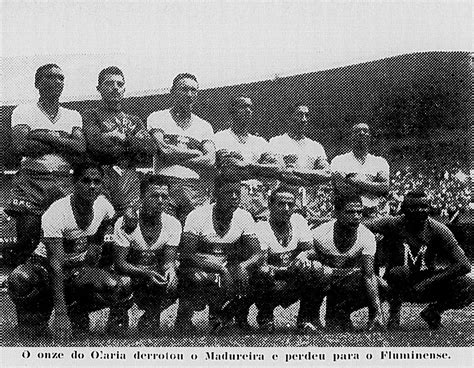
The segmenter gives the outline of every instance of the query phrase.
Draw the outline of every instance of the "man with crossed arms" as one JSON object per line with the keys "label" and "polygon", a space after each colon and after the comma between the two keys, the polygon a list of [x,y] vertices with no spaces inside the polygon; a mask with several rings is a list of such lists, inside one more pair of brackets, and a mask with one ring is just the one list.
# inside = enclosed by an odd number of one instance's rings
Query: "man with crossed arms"
{"label": "man with crossed arms", "polygon": [[18,241],[18,246],[12,258],[19,264],[24,262],[35,248],[40,240],[41,228],[41,216],[54,201],[72,192],[72,185],[70,172],[71,166],[75,159],[83,157],[86,150],[86,143],[81,129],[83,120],[78,112],[60,106],[59,99],[63,91],[65,78],[63,72],[57,64],[47,64],[38,68],[35,75],[35,86],[39,92],[39,99],[37,103],[20,105],[15,108],[11,116],[12,130],[12,141],[15,152],[22,157],[20,168],[14,178],[11,199],[6,208],[5,212],[16,219],[16,226]]}
{"label": "man with crossed arms", "polygon": [[194,75],[187,73],[181,73],[174,78],[171,90],[173,105],[171,109],[153,112],[147,119],[147,124],[150,134],[154,138],[155,150],[153,161],[154,173],[162,176],[166,176],[169,182],[171,212],[184,224],[187,215],[196,207],[210,201],[214,174],[215,154],[213,139],[214,134],[212,126],[206,121],[192,113],[192,107],[197,97],[198,91],[198,84],[197,79]]}
{"label": "man with crossed arms", "polygon": [[276,154],[279,160],[280,165],[284,168],[279,178],[281,182],[294,186],[295,190],[298,194],[296,205],[299,212],[303,213],[306,218],[311,219],[316,217],[321,205],[319,198],[318,191],[319,185],[329,181],[331,176],[325,151],[322,145],[306,136],[307,126],[310,120],[309,109],[305,104],[297,103],[288,107],[287,111],[288,119],[288,130],[285,134],[271,138],[269,144],[271,152]]}
{"label": "man with crossed arms", "polygon": [[242,192],[240,206],[251,213],[255,219],[267,216],[268,198],[267,193],[275,183],[275,179],[270,179],[278,176],[279,171],[276,159],[272,158],[268,143],[264,138],[251,134],[249,130],[253,114],[253,104],[251,99],[247,97],[237,97],[231,100],[229,111],[232,119],[231,128],[216,133],[214,139],[216,150],[216,162],[219,169],[222,173],[235,175],[241,178]]}

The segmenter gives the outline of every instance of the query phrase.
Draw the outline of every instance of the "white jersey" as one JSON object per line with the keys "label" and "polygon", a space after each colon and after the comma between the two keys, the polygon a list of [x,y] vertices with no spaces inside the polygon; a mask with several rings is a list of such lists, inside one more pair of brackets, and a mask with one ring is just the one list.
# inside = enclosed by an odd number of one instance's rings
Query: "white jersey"
{"label": "white jersey", "polygon": [[[151,113],[147,120],[147,126],[148,130],[154,129],[161,130],[164,135],[164,139],[166,143],[178,146],[183,145],[191,149],[201,149],[204,142],[209,141],[213,142],[213,138],[214,134],[212,126],[206,121],[191,113],[191,121],[189,127],[185,129],[182,128],[176,123],[171,114],[171,110],[162,110]],[[181,165],[169,165],[162,161],[157,153],[153,159],[154,173],[165,176],[181,178],[199,178],[199,174],[195,171]]]}
{"label": "white jersey", "polygon": [[258,238],[260,243],[261,249],[268,251],[268,262],[273,265],[283,267],[288,266],[301,251],[308,250],[301,248],[301,244],[312,244],[312,235],[306,219],[299,214],[294,213],[290,218],[291,230],[291,235],[288,243],[285,247],[278,241],[272,229],[269,221],[261,221],[256,224]]}
{"label": "white jersey", "polygon": [[193,234],[199,238],[198,252],[217,255],[225,259],[230,254],[237,251],[238,243],[242,236],[256,236],[255,223],[250,213],[244,209],[238,208],[234,211],[233,216],[228,231],[224,234],[218,234],[214,228],[213,213],[214,204],[207,204],[198,207],[191,212],[186,219],[184,228],[184,232]]}
{"label": "white jersey", "polygon": [[[386,160],[381,157],[368,154],[364,162],[359,161],[352,151],[345,154],[334,157],[331,163],[331,171],[340,173],[344,176],[351,173],[357,173],[364,174],[372,180],[382,177],[389,178],[389,166]],[[383,197],[376,194],[366,192],[361,194],[362,203],[364,207],[373,207],[378,206],[384,199]]]}
{"label": "white jersey", "polygon": [[360,267],[361,257],[363,255],[369,255],[374,256],[376,251],[376,242],[374,234],[368,229],[364,225],[360,224],[357,230],[357,237],[355,242],[351,248],[344,252],[340,252],[335,245],[334,240],[334,226],[337,220],[333,220],[319,226],[313,230],[313,242],[318,259],[322,264],[330,267],[345,268],[349,268]]}
{"label": "white jersey", "polygon": [[260,158],[263,153],[269,152],[269,146],[267,141],[262,137],[249,134],[244,138],[237,136],[230,128],[225,130],[217,132],[214,137],[214,142],[216,147],[216,151],[222,150],[224,149],[230,152],[236,152],[240,154],[247,163],[256,163]]}
{"label": "white jersey", "polygon": [[[48,115],[37,103],[21,105],[17,106],[13,111],[11,119],[12,128],[18,125],[28,125],[32,130],[45,129],[50,131],[61,132],[71,134],[74,127],[82,128],[82,119],[80,114],[76,111],[59,106],[57,115],[52,120]],[[46,154],[36,158],[24,157],[21,162],[21,168],[31,170],[45,172],[55,172],[53,171],[69,172],[70,165],[63,155],[56,153]]]}
{"label": "white jersey", "polygon": [[287,133],[283,135],[271,138],[269,143],[271,151],[279,156],[280,160],[287,166],[291,166],[299,168],[313,169],[319,165],[317,163],[328,160],[323,146],[319,143],[306,137],[300,140],[292,139]]}
{"label": "white jersey", "polygon": [[[222,150],[226,150],[230,152],[236,152],[241,155],[246,163],[257,163],[261,156],[265,153],[270,152],[269,145],[265,139],[251,134],[248,134],[245,140],[237,136],[230,128],[225,130],[217,132],[214,137],[214,142],[216,147],[216,151]],[[262,186],[262,181],[254,179],[249,180],[242,181],[242,184],[248,187],[252,192]]]}
{"label": "white jersey", "polygon": [[[42,216],[42,229],[44,238],[62,238],[65,252],[65,262],[80,262],[84,260],[89,245],[88,238],[95,235],[103,221],[111,219],[115,214],[113,207],[107,199],[103,195],[98,196],[93,205],[93,218],[89,226],[85,229],[78,228],[71,204],[71,194],[54,202]],[[47,255],[45,243],[40,242],[34,253],[40,256],[46,257]]]}
{"label": "white jersey", "polygon": [[113,239],[116,245],[126,248],[131,248],[139,250],[160,250],[167,246],[178,247],[180,241],[182,229],[179,221],[175,218],[165,213],[161,213],[161,218],[162,224],[161,231],[158,237],[152,244],[148,244],[143,237],[139,222],[138,223],[134,231],[130,234],[126,233],[123,228],[123,217],[120,217],[116,222],[114,228],[114,234]]}

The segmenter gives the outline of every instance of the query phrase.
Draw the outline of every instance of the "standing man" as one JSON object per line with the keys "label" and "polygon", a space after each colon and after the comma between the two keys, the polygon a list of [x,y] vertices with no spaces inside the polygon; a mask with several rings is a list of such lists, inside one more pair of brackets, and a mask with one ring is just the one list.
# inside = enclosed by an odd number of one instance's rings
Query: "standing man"
{"label": "standing man", "polygon": [[198,91],[198,84],[197,79],[193,74],[184,73],[178,75],[174,78],[171,93],[173,101],[173,106],[170,110],[157,111],[151,114],[147,120],[148,129],[156,144],[154,159],[154,174],[165,176],[169,179],[172,213],[184,224],[187,214],[197,206],[209,202],[213,179],[213,168],[215,161],[215,150],[213,140],[214,133],[210,124],[192,113],[192,106],[196,99]]}
{"label": "standing man", "polygon": [[447,309],[460,309],[472,303],[472,278],[468,275],[471,270],[470,262],[461,248],[450,230],[443,224],[429,217],[430,202],[425,193],[420,191],[407,193],[402,204],[400,216],[388,216],[366,222],[367,227],[373,231],[384,235],[384,246],[383,251],[386,268],[384,276],[390,288],[390,313],[388,327],[395,328],[400,325],[400,310],[403,301],[419,303],[431,303],[419,314],[428,325],[430,329],[438,329],[441,325],[441,316]]}
{"label": "standing man", "polygon": [[[255,223],[250,213],[239,207],[241,188],[239,178],[225,178],[219,175],[216,179],[214,190],[215,203],[198,207],[188,215],[183,233],[180,270],[180,303],[175,327],[185,330],[193,329],[191,318],[194,310],[202,310],[209,304],[209,321],[212,329],[216,331],[229,324],[238,311],[239,306],[223,314],[222,308],[227,301],[233,300],[238,296],[245,296],[247,292],[248,278],[249,272],[254,268],[260,260],[260,248],[255,231]],[[243,323],[242,328],[247,328],[247,318],[238,322]]]}
{"label": "standing man", "polygon": [[332,178],[336,193],[344,195],[360,195],[362,199],[364,218],[372,218],[389,213],[389,207],[387,199],[389,188],[389,166],[387,162],[384,158],[368,154],[371,134],[369,126],[364,123],[353,125],[351,135],[352,151],[342,155],[334,157],[331,163]]}
{"label": "standing man", "polygon": [[177,251],[181,236],[181,224],[177,219],[163,212],[168,201],[168,182],[161,177],[151,176],[142,181],[140,189],[141,197],[141,209],[118,219],[115,225],[114,232],[115,251],[114,255],[116,271],[131,277],[135,303],[145,311],[138,321],[138,331],[159,334],[160,328],[160,312],[177,299],[176,290],[178,281],[175,268]]}
{"label": "standing man", "polygon": [[312,235],[307,222],[300,214],[294,213],[296,197],[291,187],[283,185],[272,191],[269,200],[270,217],[268,221],[257,222],[257,232],[261,247],[265,252],[266,263],[250,282],[251,287],[254,291],[252,295],[258,309],[257,321],[261,329],[271,332],[274,330],[273,313],[274,308],[280,305],[287,307],[300,299],[300,307],[297,319],[297,329],[302,332],[312,332],[318,328],[313,324],[318,318],[319,310],[312,304],[315,288],[320,281],[318,276],[311,267],[311,262],[307,257],[307,252],[312,249]]}
{"label": "standing man", "polygon": [[253,108],[253,104],[250,98],[244,97],[237,97],[232,100],[229,110],[232,120],[231,128],[215,133],[214,141],[216,148],[216,161],[221,172],[228,174],[235,175],[242,179],[241,207],[251,213],[254,218],[258,218],[264,215],[268,202],[267,194],[270,189],[271,181],[266,178],[271,177],[277,177],[279,172],[276,160],[271,160],[270,150],[267,142],[264,138],[253,135],[249,133],[249,127],[252,121]]}
{"label": "standing man", "polygon": [[288,132],[280,136],[274,137],[270,140],[270,149],[278,155],[281,164],[285,169],[280,178],[281,181],[294,186],[298,194],[297,203],[297,209],[304,214],[306,218],[315,217],[320,209],[318,190],[318,184],[330,181],[330,172],[325,151],[321,144],[305,136],[309,117],[309,110],[307,106],[298,102],[288,108]]}
{"label": "standing man", "polygon": [[64,74],[60,67],[55,64],[47,64],[38,68],[35,75],[35,86],[39,92],[39,100],[36,104],[20,105],[15,108],[11,118],[13,147],[16,153],[22,156],[20,168],[14,179],[10,202],[7,207],[5,212],[16,219],[16,224],[18,244],[16,258],[17,264],[23,263],[28,257],[39,242],[41,227],[41,216],[48,207],[56,200],[72,192],[70,173],[72,159],[85,153],[86,145],[81,129],[82,119],[78,112],[61,107],[59,101],[64,85]]}
{"label": "standing man", "polygon": [[326,327],[330,329],[339,329],[346,330],[352,328],[350,313],[368,305],[369,315],[368,329],[379,328],[383,325],[383,319],[379,294],[379,287],[386,284],[374,274],[374,257],[376,250],[376,243],[375,236],[361,223],[362,215],[362,202],[360,197],[356,196],[345,197],[337,196],[334,205],[336,219],[321,225],[313,230],[313,249],[308,252],[307,257],[313,259],[312,268],[317,269],[321,273],[319,297],[314,300],[314,306],[318,311],[324,297],[327,293]]}
{"label": "standing man", "polygon": [[[89,312],[107,307],[118,307],[131,302],[129,279],[117,277],[96,266],[97,261],[96,250],[101,247],[105,227],[114,215],[114,209],[104,196],[100,195],[102,189],[103,171],[97,164],[85,163],[74,167],[73,178],[73,193],[54,202],[42,216],[42,240],[28,261],[15,269],[8,279],[8,291],[16,307],[18,324],[22,332],[44,333],[47,329],[49,317],[54,307],[53,333],[56,337],[61,338],[68,336],[72,328],[76,330],[89,330]],[[109,319],[109,326],[121,322]]]}
{"label": "standing man", "polygon": [[140,176],[136,169],[138,163],[143,160],[145,155],[153,153],[153,144],[144,124],[139,117],[123,112],[121,105],[125,91],[125,81],[123,73],[118,67],[112,66],[99,71],[97,90],[101,95],[102,100],[100,106],[96,109],[87,110],[84,114],[84,131],[89,152],[92,158],[102,165],[105,173],[104,184],[107,194],[118,216],[123,215],[126,209],[139,201]]}

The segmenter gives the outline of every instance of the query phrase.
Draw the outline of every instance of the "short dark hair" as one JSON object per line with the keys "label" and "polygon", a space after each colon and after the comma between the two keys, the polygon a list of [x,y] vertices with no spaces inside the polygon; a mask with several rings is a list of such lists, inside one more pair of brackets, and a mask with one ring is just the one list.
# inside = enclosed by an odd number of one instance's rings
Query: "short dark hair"
{"label": "short dark hair", "polygon": [[91,169],[97,169],[102,177],[104,176],[104,171],[101,166],[97,162],[93,161],[86,160],[86,161],[78,163],[73,165],[73,169],[72,178],[73,182],[77,182],[79,180],[86,170]]}
{"label": "short dark hair", "polygon": [[281,184],[271,192],[271,193],[268,200],[270,205],[271,204],[272,204],[276,198],[277,194],[282,193],[289,193],[295,196],[295,200],[296,198],[296,190],[292,187],[286,184]]}
{"label": "short dark hair", "polygon": [[190,73],[181,73],[174,77],[172,84],[171,91],[173,91],[176,86],[177,83],[182,79],[191,79],[198,83],[197,77],[194,75]]}
{"label": "short dark hair", "polygon": [[429,208],[431,206],[431,202],[430,202],[429,198],[425,192],[421,190],[414,190],[406,193],[404,197],[403,201],[400,207],[401,212],[403,213],[410,204],[409,202],[412,201],[416,200],[420,200],[420,202],[424,202]]}
{"label": "short dark hair", "polygon": [[286,111],[288,116],[291,116],[295,111],[298,107],[303,106],[308,107],[308,104],[301,102],[297,102],[292,104],[287,107],[287,111]]}
{"label": "short dark hair", "polygon": [[45,71],[50,69],[55,68],[61,69],[58,65],[53,63],[49,63],[41,66],[36,70],[35,75],[35,86],[36,86],[43,76]]}
{"label": "short dark hair", "polygon": [[334,207],[335,211],[339,211],[344,209],[347,204],[356,202],[361,204],[362,206],[362,200],[360,195],[354,194],[342,195],[340,194],[335,196],[334,201]]}
{"label": "short dark hair", "polygon": [[141,181],[140,186],[140,192],[141,196],[145,196],[144,195],[150,186],[154,185],[159,186],[168,186],[169,188],[169,182],[164,176],[156,175],[148,175]]}
{"label": "short dark hair", "polygon": [[103,69],[99,72],[98,79],[98,85],[99,87],[107,75],[120,75],[125,80],[124,74],[123,73],[121,69],[116,66],[110,66]]}
{"label": "short dark hair", "polygon": [[215,177],[214,182],[214,190],[217,190],[221,188],[225,185],[231,183],[239,183],[240,185],[241,180],[237,175],[229,174],[220,174]]}

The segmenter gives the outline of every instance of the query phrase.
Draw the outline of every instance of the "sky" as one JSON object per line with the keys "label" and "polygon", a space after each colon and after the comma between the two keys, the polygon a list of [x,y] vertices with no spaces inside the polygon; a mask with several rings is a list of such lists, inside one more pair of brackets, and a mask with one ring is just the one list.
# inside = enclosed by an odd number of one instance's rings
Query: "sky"
{"label": "sky", "polygon": [[107,65],[118,65],[125,73],[128,96],[165,92],[176,74],[184,71],[196,74],[203,88],[270,79],[275,77],[315,71],[414,52],[429,51],[469,51],[473,50],[472,27],[472,1],[292,1],[91,1],[1,0],[1,36],[0,40],[1,60],[0,101],[4,104],[37,100],[37,93],[33,84],[35,70],[40,65],[51,62],[59,64],[64,71],[66,78],[62,101],[97,97],[96,85],[98,72]]}

